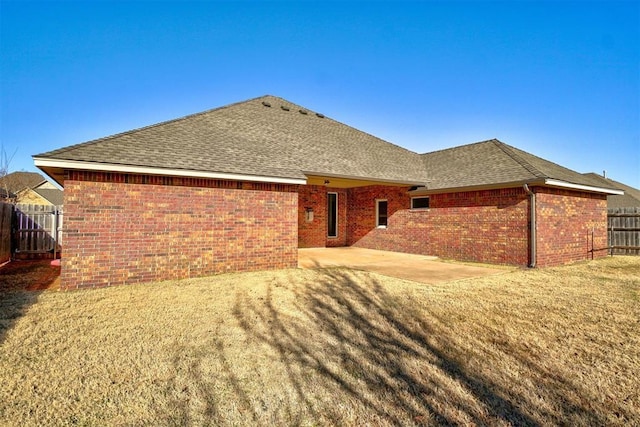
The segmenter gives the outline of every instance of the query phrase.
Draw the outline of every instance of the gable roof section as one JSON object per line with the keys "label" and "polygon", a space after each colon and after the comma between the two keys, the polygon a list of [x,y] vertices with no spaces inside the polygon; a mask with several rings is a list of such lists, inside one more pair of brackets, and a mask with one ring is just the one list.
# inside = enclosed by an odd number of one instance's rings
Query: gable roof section
{"label": "gable roof section", "polygon": [[605,186],[619,189],[624,191],[624,195],[610,195],[607,199],[609,208],[638,207],[640,207],[640,190],[611,179],[603,177],[594,173],[586,173],[584,175],[593,180],[600,182],[601,186]]}
{"label": "gable roof section", "polygon": [[39,188],[35,188],[33,191],[53,205],[58,206],[63,205],[64,199],[64,191],[57,189]]}
{"label": "gable roof section", "polygon": [[493,187],[522,185],[526,183],[533,184],[566,187],[590,191],[609,192],[613,187],[605,186],[579,173],[506,144],[495,139],[438,151],[422,155],[426,170],[429,172],[429,182],[426,188],[431,191],[471,188]]}
{"label": "gable roof section", "polygon": [[13,172],[3,177],[0,177],[0,187],[4,190],[8,190],[10,194],[15,194],[25,189],[35,187],[47,180],[42,175],[36,172],[24,172],[20,171],[18,172]]}
{"label": "gable roof section", "polygon": [[[249,179],[304,183],[307,175],[323,175],[407,183],[425,183],[426,173],[417,154],[280,98],[272,96],[265,96],[239,103],[41,154],[34,156],[37,165],[49,173],[46,167],[53,164],[67,164],[70,168],[129,171],[142,170],[210,177],[243,176]],[[56,179],[59,183],[62,178],[59,174]]]}

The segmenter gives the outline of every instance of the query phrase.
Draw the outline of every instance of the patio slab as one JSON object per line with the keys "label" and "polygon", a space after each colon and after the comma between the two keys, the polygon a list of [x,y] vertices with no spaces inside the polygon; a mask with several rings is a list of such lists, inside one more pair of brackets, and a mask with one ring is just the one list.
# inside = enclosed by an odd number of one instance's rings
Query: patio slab
{"label": "patio slab", "polygon": [[302,248],[298,250],[298,267],[306,269],[336,267],[346,267],[358,270],[370,271],[384,275],[429,284],[433,284],[469,278],[485,276],[502,273],[513,268],[479,266],[457,263],[444,262],[435,257],[350,247],[338,247],[336,248]]}

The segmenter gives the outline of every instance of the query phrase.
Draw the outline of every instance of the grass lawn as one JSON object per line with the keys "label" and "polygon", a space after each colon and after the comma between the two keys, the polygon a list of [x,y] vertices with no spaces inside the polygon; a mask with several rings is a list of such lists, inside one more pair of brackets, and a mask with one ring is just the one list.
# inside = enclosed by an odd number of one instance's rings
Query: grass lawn
{"label": "grass lawn", "polygon": [[431,286],[348,269],[296,270],[240,274],[76,292],[37,292],[5,291],[0,302],[0,425],[426,425],[451,424],[526,425],[640,425],[640,257],[617,257],[560,268],[515,271],[489,277]]}

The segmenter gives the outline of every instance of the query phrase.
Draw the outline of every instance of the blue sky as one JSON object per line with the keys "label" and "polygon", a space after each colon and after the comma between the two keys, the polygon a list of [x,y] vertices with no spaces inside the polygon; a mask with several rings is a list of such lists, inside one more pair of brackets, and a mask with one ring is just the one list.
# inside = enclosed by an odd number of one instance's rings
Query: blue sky
{"label": "blue sky", "polygon": [[277,95],[399,145],[421,153],[494,138],[580,172],[602,172],[619,181],[640,188],[640,1],[458,2],[80,2],[0,2],[0,142],[8,154],[14,154],[11,170],[35,170],[31,155],[267,94]]}

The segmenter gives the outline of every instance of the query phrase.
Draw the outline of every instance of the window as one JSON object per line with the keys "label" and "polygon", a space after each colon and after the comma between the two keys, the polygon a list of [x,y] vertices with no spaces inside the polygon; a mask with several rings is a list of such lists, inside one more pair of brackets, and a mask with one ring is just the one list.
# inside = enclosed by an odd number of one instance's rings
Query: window
{"label": "window", "polygon": [[328,227],[328,237],[334,238],[338,236],[338,193],[328,193],[328,209],[327,207],[328,215],[327,225]]}
{"label": "window", "polygon": [[387,228],[388,218],[388,204],[387,200],[376,200],[376,227],[383,228]]}
{"label": "window", "polygon": [[412,197],[411,200],[411,209],[425,209],[429,208],[429,199],[428,195],[423,197]]}

